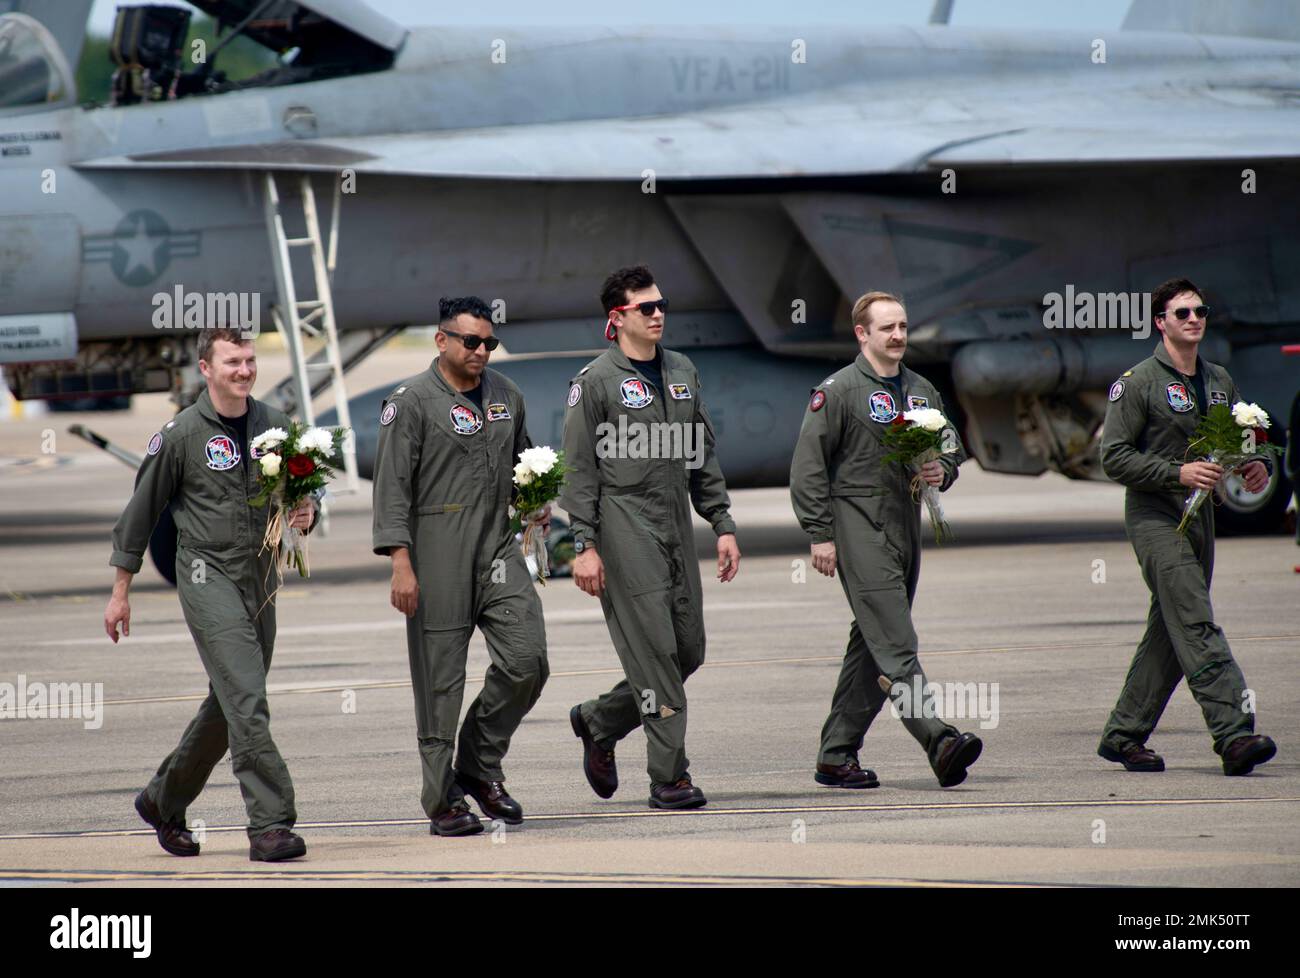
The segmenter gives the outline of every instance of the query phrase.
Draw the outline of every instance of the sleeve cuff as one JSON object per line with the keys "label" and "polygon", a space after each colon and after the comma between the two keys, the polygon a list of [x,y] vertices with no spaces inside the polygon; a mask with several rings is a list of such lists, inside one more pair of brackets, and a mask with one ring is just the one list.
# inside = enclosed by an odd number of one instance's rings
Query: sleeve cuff
{"label": "sleeve cuff", "polygon": [[381,536],[377,535],[373,539],[372,545],[374,553],[381,556],[388,556],[392,548],[401,547],[411,549],[411,543],[409,537],[394,535],[387,535]]}
{"label": "sleeve cuff", "polygon": [[571,512],[569,515],[570,529],[575,539],[581,539],[587,543],[594,543],[596,539],[597,529],[589,523],[576,517]]}
{"label": "sleeve cuff", "polygon": [[727,534],[736,534],[736,526],[733,520],[728,516],[713,524],[713,530],[716,536],[721,536]]}
{"label": "sleeve cuff", "polygon": [[832,530],[818,530],[811,532],[812,541],[814,544],[834,542],[834,535]]}
{"label": "sleeve cuff", "polygon": [[124,569],[133,574],[139,573],[142,567],[143,560],[141,555],[115,550],[110,559],[110,565]]}

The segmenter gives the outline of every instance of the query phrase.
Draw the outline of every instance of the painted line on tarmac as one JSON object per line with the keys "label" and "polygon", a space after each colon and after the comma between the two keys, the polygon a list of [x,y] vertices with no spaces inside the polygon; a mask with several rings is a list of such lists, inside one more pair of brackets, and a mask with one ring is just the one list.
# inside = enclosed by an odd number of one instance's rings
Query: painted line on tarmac
{"label": "painted line on tarmac", "polygon": [[[366,634],[378,631],[405,631],[407,619],[396,615],[372,621],[323,623],[311,625],[285,625],[277,627],[276,640],[301,636],[312,637],[335,634]],[[710,604],[707,610],[713,612],[740,611],[753,611],[777,607],[795,607],[806,608],[843,604],[829,600],[813,601],[805,600],[778,600],[754,602],[720,602]],[[187,630],[164,633],[121,637],[116,647],[128,650],[134,646],[191,643],[193,639],[191,633]],[[545,622],[571,624],[604,623],[605,619],[602,611],[598,608],[557,611],[545,615]],[[36,647],[66,647],[89,646],[102,647],[108,634],[102,634],[94,638],[53,639],[28,643]],[[137,626],[148,622],[137,622]]]}
{"label": "painted line on tarmac", "polygon": [[[534,814],[526,816],[524,823],[582,821],[619,819],[726,816],[739,817],[763,815],[970,811],[1096,808],[1103,807],[1180,807],[1201,805],[1299,803],[1298,796],[1261,798],[1130,799],[1065,800],[1051,801],[817,805],[756,807],[750,808],[706,808],[672,811],[649,809],[630,811],[607,811]],[[0,835],[0,841],[45,840],[95,838],[118,838],[155,835],[153,829],[123,829],[119,830],[91,830]],[[417,826],[428,827],[428,818],[340,820],[296,823],[297,830]],[[206,833],[247,831],[244,825],[204,826]],[[485,817],[480,820],[491,824],[491,820]]]}
{"label": "painted line on tarmac", "polygon": [[[269,684],[268,695],[317,693],[337,693],[349,690],[410,688],[411,680],[385,680],[339,681],[327,684]],[[1071,643],[1019,646],[1003,646],[925,651],[920,654],[925,657],[1068,650],[1132,646],[1130,641],[1112,642]],[[828,662],[841,662],[844,654],[832,655],[706,661],[700,668],[710,669],[765,665]],[[102,705],[107,706],[203,701],[207,695],[200,693],[114,699],[105,700]],[[605,675],[624,675],[621,667],[550,672],[550,679]],[[1269,641],[1300,638],[1296,635],[1234,637],[1233,642]],[[466,685],[481,684],[484,678],[467,676]]]}
{"label": "painted line on tarmac", "polygon": [[523,871],[409,871],[387,870],[353,871],[212,871],[206,872],[19,870],[0,869],[0,881],[51,882],[277,882],[298,883],[310,881],[332,883],[376,882],[439,883],[456,882],[600,885],[699,886],[713,887],[724,886],[891,887],[946,888],[1056,888],[1067,884],[897,878],[854,878],[832,877],[732,875],[720,874],[694,875],[607,872],[601,873]]}

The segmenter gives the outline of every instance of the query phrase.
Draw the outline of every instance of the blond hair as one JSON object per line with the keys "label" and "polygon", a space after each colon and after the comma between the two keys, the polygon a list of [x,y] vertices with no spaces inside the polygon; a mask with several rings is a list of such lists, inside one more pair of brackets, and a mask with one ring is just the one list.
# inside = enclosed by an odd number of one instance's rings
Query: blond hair
{"label": "blond hair", "polygon": [[868,310],[873,304],[883,301],[891,301],[903,306],[902,299],[894,294],[882,291],[869,291],[856,300],[852,309],[852,326],[862,325],[865,330],[869,330],[868,321]]}

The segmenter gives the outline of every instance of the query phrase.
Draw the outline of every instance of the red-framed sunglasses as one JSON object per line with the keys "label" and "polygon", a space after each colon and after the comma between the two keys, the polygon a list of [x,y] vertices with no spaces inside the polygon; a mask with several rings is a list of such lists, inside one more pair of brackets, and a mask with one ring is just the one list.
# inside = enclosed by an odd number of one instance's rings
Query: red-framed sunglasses
{"label": "red-framed sunglasses", "polygon": [[606,339],[612,342],[616,337],[616,329],[612,317],[612,312],[637,309],[642,316],[649,318],[657,309],[666,313],[669,303],[667,298],[661,298],[657,300],[650,300],[611,308],[607,321],[605,333]]}

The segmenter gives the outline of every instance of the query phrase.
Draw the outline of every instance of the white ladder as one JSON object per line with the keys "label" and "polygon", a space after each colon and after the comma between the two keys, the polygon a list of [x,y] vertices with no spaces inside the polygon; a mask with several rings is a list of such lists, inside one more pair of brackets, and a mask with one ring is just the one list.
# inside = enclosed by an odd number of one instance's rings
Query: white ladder
{"label": "white ladder", "polygon": [[[335,392],[338,424],[348,429],[352,427],[331,291],[331,283],[336,263],[341,184],[335,180],[328,255],[323,247],[314,192],[309,174],[301,175],[301,197],[306,233],[305,237],[289,238],[285,232],[279,193],[274,173],[268,171],[265,175],[265,210],[279,302],[272,307],[273,318],[289,352],[292,380],[302,421],[309,426],[315,425],[312,390],[311,371],[329,371],[329,384]],[[309,247],[313,271],[315,298],[299,300],[292,267],[290,248]],[[354,437],[348,437],[343,444],[344,486],[330,490],[335,494],[351,494],[360,491]],[[306,358],[305,343],[309,340],[324,340],[324,358]]]}

